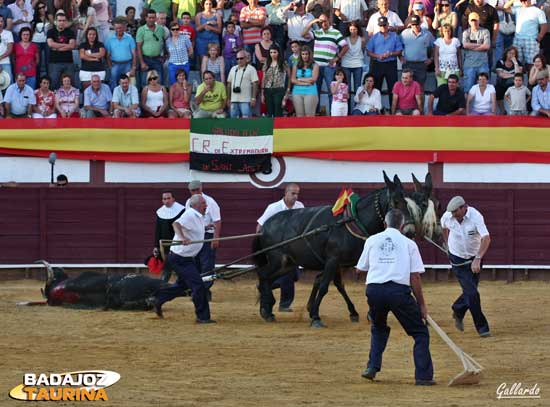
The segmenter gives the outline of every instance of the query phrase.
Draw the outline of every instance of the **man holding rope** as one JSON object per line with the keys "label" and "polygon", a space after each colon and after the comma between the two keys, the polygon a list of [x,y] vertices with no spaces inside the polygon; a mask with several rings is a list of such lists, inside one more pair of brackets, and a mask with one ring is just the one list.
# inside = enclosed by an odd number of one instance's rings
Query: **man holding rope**
{"label": "man holding rope", "polygon": [[448,203],[447,210],[441,219],[441,225],[443,229],[443,235],[449,249],[449,257],[453,271],[462,288],[462,293],[452,306],[455,327],[460,331],[464,330],[463,319],[468,309],[472,315],[476,329],[481,338],[485,338],[490,336],[489,324],[482,311],[478,287],[483,258],[489,247],[491,240],[482,214],[473,207],[469,207],[461,196],[455,196]]}
{"label": "man holding rope", "polygon": [[177,277],[176,283],[166,288],[161,288],[157,293],[153,303],[156,312],[159,317],[163,318],[162,304],[185,294],[185,290],[190,287],[192,291],[192,299],[195,306],[196,322],[201,324],[216,323],[210,317],[210,312],[207,294],[207,289],[202,280],[196,261],[196,257],[201,249],[202,243],[189,243],[204,239],[205,233],[203,218],[207,208],[207,202],[201,194],[195,194],[189,200],[190,208],[185,211],[182,216],[173,223],[175,234],[175,240],[182,241],[182,245],[173,246],[167,260],[175,270]]}
{"label": "man holding rope", "polygon": [[[392,312],[408,335],[413,337],[415,342],[413,353],[415,368],[415,385],[434,386],[432,361],[429,346],[429,333],[425,321],[427,317],[427,309],[423,295],[420,274],[424,272],[424,267],[417,244],[400,233],[406,219],[400,210],[392,209],[385,216],[386,231],[373,235],[367,239],[361,256],[356,267],[358,271],[367,272],[366,291],[372,323],[371,328],[371,347],[367,367],[361,376],[372,381],[381,369],[383,353],[389,338],[390,328],[387,324],[388,312]],[[411,296],[411,290],[415,297]]]}
{"label": "man holding rope", "polygon": [[[268,205],[261,217],[257,221],[256,233],[261,232],[264,223],[270,218],[276,214],[285,210],[299,209],[304,207],[303,203],[298,200],[300,189],[296,183],[290,183],[286,185],[283,199]],[[296,266],[292,273],[288,273],[280,277],[273,282],[272,289],[280,288],[281,293],[279,305],[279,312],[292,312],[291,305],[294,299],[295,291],[295,283],[298,279],[298,270]]]}

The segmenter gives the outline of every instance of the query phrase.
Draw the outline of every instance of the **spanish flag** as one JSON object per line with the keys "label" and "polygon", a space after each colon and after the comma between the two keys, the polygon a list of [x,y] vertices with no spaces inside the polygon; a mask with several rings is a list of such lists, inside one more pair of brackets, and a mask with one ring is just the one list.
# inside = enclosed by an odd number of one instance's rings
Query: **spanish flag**
{"label": "spanish flag", "polygon": [[354,194],[351,188],[343,188],[336,201],[332,209],[333,216],[336,216],[342,213],[345,209],[346,205],[350,203],[350,197]]}

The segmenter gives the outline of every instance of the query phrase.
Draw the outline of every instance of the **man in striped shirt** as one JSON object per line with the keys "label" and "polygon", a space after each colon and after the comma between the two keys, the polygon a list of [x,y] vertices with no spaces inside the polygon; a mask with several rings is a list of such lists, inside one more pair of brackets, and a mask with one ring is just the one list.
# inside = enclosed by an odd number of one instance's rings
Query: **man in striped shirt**
{"label": "man in striped shirt", "polygon": [[255,55],[255,45],[261,41],[261,29],[266,25],[267,13],[265,8],[258,6],[258,0],[249,0],[249,6],[242,8],[240,15],[240,25],[242,29],[244,47],[251,55]]}
{"label": "man in striped shirt", "polygon": [[[320,67],[317,83],[318,91],[320,96],[323,80],[325,82],[329,98],[329,108],[332,101],[332,96],[330,92],[330,84],[333,79],[337,64],[348,50],[349,47],[341,32],[331,27],[329,19],[326,14],[321,14],[318,18],[311,21],[304,30],[301,36],[306,37],[314,38],[314,60]],[[317,23],[321,26],[319,30],[311,30],[313,25]]]}

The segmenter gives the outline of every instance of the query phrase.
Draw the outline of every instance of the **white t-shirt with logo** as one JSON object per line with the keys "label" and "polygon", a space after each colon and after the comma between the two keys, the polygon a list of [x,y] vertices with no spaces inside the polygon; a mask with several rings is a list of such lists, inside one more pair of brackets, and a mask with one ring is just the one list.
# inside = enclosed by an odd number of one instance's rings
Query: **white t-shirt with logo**
{"label": "white t-shirt with logo", "polygon": [[355,268],[367,272],[366,284],[381,284],[392,281],[398,284],[410,286],[410,273],[422,273],[425,271],[422,259],[420,255],[418,247],[414,241],[401,234],[399,230],[392,228],[387,228],[386,230],[370,237],[366,241],[361,256]]}

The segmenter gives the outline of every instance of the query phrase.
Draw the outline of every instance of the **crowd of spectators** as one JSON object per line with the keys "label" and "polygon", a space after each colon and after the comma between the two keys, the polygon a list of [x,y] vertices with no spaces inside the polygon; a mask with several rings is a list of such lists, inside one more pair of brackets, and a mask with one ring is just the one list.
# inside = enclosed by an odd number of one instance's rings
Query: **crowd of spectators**
{"label": "crowd of spectators", "polygon": [[[310,116],[325,114],[336,116],[390,114],[400,115],[451,114],[492,115],[497,114],[550,116],[549,68],[546,62],[550,49],[547,18],[550,14],[550,0],[458,0],[374,0],[368,4],[366,0],[273,0],[259,4],[257,0],[94,0],[0,0],[0,116],[5,118],[126,117],[197,117]],[[434,90],[425,101],[428,81],[434,81]]]}

